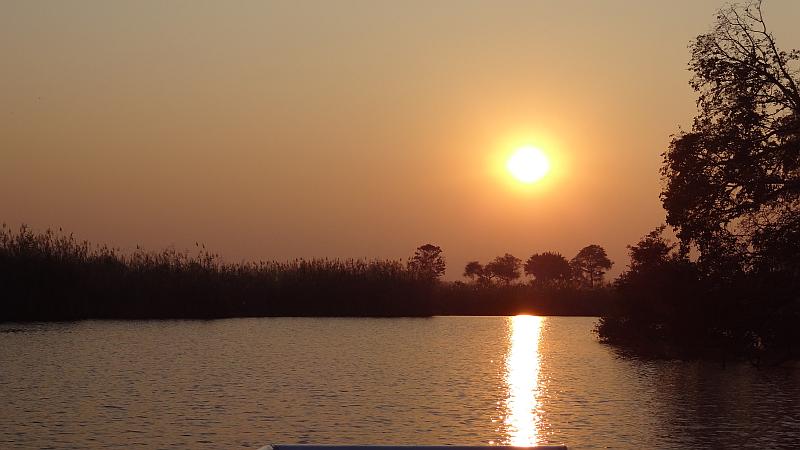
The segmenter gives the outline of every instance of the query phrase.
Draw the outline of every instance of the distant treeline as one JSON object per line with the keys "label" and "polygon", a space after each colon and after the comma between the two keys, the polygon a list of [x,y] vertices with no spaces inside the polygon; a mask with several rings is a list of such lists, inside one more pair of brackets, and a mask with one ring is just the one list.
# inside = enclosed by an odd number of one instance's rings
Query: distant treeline
{"label": "distant treeline", "polygon": [[0,231],[0,321],[60,321],[90,319],[156,319],[177,318],[198,319],[273,316],[373,316],[382,317],[452,315],[501,315],[528,312],[546,314],[595,315],[601,312],[607,294],[601,289],[578,289],[571,286],[520,285],[489,283],[446,283],[438,280],[445,269],[440,247],[423,245],[406,264],[391,260],[298,260],[287,262],[261,262],[225,263],[199,245],[195,255],[173,250],[148,252],[138,249],[131,254],[123,254],[119,250],[78,240],[73,235],[49,230],[38,233],[23,225],[17,231],[3,225]]}
{"label": "distant treeline", "polygon": [[441,284],[433,298],[433,309],[439,315],[510,315],[525,314],[555,316],[601,316],[609,311],[613,302],[613,291],[607,287],[598,287],[590,289],[567,286],[550,286],[537,283],[483,285],[471,283],[457,283]]}

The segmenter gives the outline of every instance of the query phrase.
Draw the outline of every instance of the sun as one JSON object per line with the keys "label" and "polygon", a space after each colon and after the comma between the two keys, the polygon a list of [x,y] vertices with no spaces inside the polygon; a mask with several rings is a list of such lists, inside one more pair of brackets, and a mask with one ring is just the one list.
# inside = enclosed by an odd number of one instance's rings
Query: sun
{"label": "sun", "polygon": [[543,178],[550,171],[550,164],[548,159],[544,152],[538,148],[531,146],[524,146],[517,149],[510,157],[507,161],[506,167],[512,176],[522,183],[531,184]]}

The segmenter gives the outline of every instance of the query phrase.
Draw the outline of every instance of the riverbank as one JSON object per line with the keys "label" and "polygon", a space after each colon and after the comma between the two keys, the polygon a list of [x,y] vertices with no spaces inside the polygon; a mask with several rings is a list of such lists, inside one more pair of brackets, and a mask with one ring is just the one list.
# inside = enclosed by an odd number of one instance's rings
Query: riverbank
{"label": "riverbank", "polygon": [[246,317],[428,317],[436,315],[512,315],[523,313],[543,315],[598,316],[606,312],[610,296],[606,290],[535,286],[529,284],[465,283],[442,282],[395,260],[327,259],[226,263],[199,245],[195,254],[170,250],[124,254],[115,249],[76,240],[73,236],[52,232],[35,233],[23,226],[17,233],[4,228],[0,234],[0,322],[53,321],[70,321],[86,319],[204,319]]}

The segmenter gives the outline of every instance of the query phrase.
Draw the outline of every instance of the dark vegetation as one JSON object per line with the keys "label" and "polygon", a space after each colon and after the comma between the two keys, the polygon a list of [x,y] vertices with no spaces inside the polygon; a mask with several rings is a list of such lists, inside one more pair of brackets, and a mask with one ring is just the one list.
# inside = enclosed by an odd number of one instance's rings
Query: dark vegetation
{"label": "dark vegetation", "polygon": [[195,255],[168,250],[157,253],[138,250],[129,256],[107,246],[95,246],[60,232],[36,233],[24,225],[15,231],[3,225],[0,231],[0,284],[3,294],[0,300],[0,321],[59,321],[89,319],[127,319],[178,318],[201,319],[258,316],[376,316],[381,317],[451,315],[504,315],[525,312],[544,314],[598,315],[607,301],[607,293],[601,289],[582,289],[575,285],[552,283],[510,284],[519,277],[519,260],[509,255],[497,259],[514,267],[487,266],[500,273],[490,277],[504,280],[498,284],[487,279],[472,284],[440,282],[446,267],[441,248],[428,244],[419,247],[405,265],[399,261],[325,260],[297,260],[289,262],[225,263],[199,245]]}
{"label": "dark vegetation", "polygon": [[37,234],[23,225],[16,233],[4,226],[0,235],[0,282],[3,292],[0,321],[43,321],[97,318],[133,319],[160,318],[213,318],[259,316],[411,316],[431,314],[430,300],[433,284],[431,280],[395,261],[327,260],[227,264],[220,261],[218,257],[202,249],[194,256],[172,250],[155,253],[140,251],[127,256],[109,247],[94,247],[73,237],[49,231]]}
{"label": "dark vegetation", "polygon": [[[448,310],[452,314],[475,315],[507,315],[523,313],[542,315],[572,315],[597,316],[607,311],[611,302],[610,290],[603,283],[603,275],[612,265],[603,248],[593,244],[584,248],[570,261],[560,254],[552,251],[534,254],[523,264],[521,259],[507,253],[483,264],[478,261],[471,261],[466,264],[463,275],[469,279],[469,283],[456,283],[440,287],[440,292],[435,299],[437,310]],[[517,282],[524,274],[532,277],[531,282]],[[589,253],[596,258],[586,258]]]}
{"label": "dark vegetation", "polygon": [[707,357],[749,359],[757,363],[776,363],[800,358],[800,103],[799,50],[781,51],[766,26],[760,1],[744,7],[732,6],[720,11],[713,31],[698,37],[691,47],[692,86],[698,94],[698,112],[691,130],[677,133],[663,157],[662,175],[664,183],[661,198],[667,214],[667,222],[674,230],[679,242],[673,243],[663,236],[663,225],[629,248],[632,263],[614,284],[617,297],[613,310],[600,321],[597,330],[601,339],[638,354],[678,358]]}
{"label": "dark vegetation", "polygon": [[525,314],[558,316],[563,315],[590,316],[599,316],[608,312],[611,301],[611,291],[607,288],[586,289],[569,286],[564,287],[548,286],[536,283],[500,284],[483,285],[472,283],[457,283],[441,285],[437,294],[434,298],[434,310],[443,315],[510,315]]}

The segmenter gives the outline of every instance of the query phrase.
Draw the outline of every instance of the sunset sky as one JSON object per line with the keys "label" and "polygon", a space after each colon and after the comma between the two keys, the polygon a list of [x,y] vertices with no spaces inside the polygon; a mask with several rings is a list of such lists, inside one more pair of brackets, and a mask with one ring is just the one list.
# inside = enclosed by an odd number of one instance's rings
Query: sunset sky
{"label": "sunset sky", "polygon": [[[604,246],[616,264],[612,276],[627,265],[626,247],[663,221],[658,169],[672,132],[691,126],[695,96],[688,85],[689,41],[710,28],[720,1],[442,1],[130,2],[5,0],[0,9],[0,220],[14,226],[25,222],[38,229],[63,227],[77,236],[130,251],[138,244],[148,249],[191,249],[198,240],[230,261],[306,257],[407,258],[418,245],[431,242],[444,248],[450,280],[459,278],[467,260],[487,260],[507,252],[524,259],[534,253],[553,249],[569,258],[591,242]],[[552,171],[538,183],[522,186],[503,169],[512,150],[526,144],[538,146],[551,158]],[[765,17],[782,48],[800,47],[800,1],[766,1]]]}

